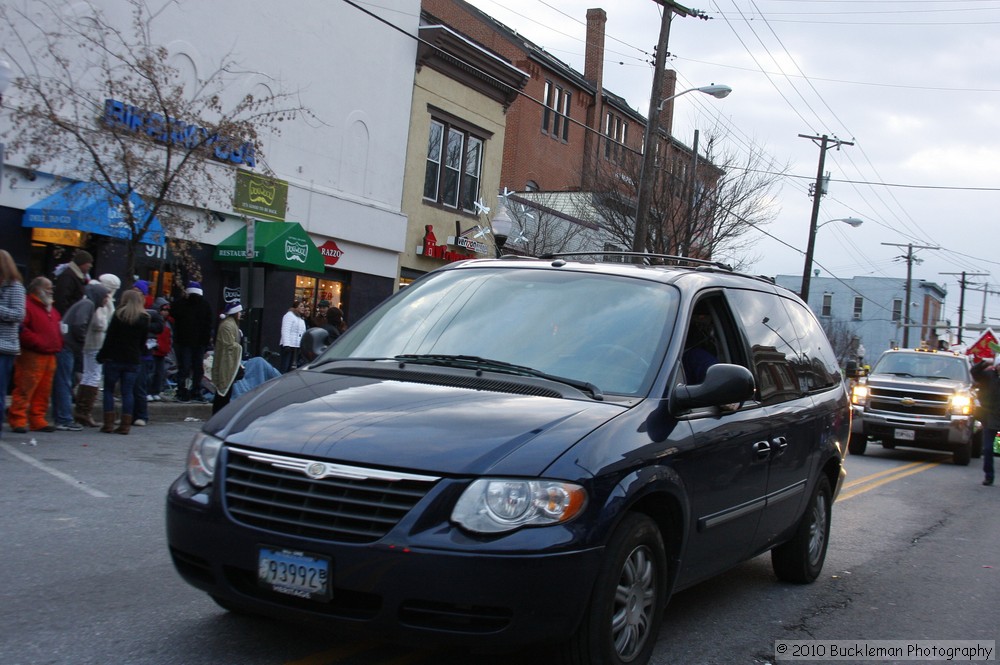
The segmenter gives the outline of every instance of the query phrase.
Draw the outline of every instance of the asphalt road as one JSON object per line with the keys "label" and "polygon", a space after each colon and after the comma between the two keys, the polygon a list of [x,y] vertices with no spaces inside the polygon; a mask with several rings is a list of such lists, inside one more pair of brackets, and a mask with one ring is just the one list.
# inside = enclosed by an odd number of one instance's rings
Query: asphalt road
{"label": "asphalt road", "polygon": [[[255,665],[453,665],[545,662],[537,652],[498,656],[446,650],[418,650],[332,632],[326,627],[294,625],[231,615],[179,579],[169,562],[164,535],[164,498],[168,485],[181,472],[189,440],[201,422],[167,422],[154,416],[153,423],[126,436],[94,432],[14,435],[5,426],[0,451],[0,664],[176,664],[225,663]],[[767,554],[674,597],[667,609],[653,663],[775,663],[775,640],[811,639],[832,640],[997,640],[1000,599],[1000,486],[983,487],[977,459],[968,467],[953,466],[945,455],[922,451],[885,451],[870,445],[868,456],[848,458],[849,481],[835,507],[831,544],[824,572],[816,583],[800,587],[776,582]]]}

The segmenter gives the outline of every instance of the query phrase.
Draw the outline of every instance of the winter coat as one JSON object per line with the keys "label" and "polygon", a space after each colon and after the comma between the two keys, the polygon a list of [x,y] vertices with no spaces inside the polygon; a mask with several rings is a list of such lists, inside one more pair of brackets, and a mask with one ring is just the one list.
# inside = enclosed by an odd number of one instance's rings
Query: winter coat
{"label": "winter coat", "polygon": [[165,322],[163,317],[158,310],[149,308],[145,311],[149,316],[149,325],[147,333],[147,340],[144,346],[142,356],[143,360],[151,360],[155,352],[158,336],[163,333],[165,327]]}
{"label": "winter coat", "polygon": [[86,285],[84,291],[85,297],[73,304],[65,313],[61,319],[64,326],[63,341],[65,346],[72,349],[74,353],[80,353],[84,346],[89,328],[94,315],[101,307],[110,292],[101,282],[93,282]]}
{"label": "winter coat", "polygon": [[104,344],[96,356],[99,363],[116,362],[131,365],[139,365],[145,349],[149,325],[149,316],[141,316],[135,323],[129,324],[119,317],[117,312],[111,318]]}
{"label": "winter coat", "polygon": [[195,294],[189,294],[184,298],[179,298],[171,304],[171,315],[173,319],[174,345],[208,348],[211,342],[212,330],[215,320],[210,306],[202,295]]}
{"label": "winter coat", "polygon": [[19,330],[25,315],[25,305],[26,293],[24,285],[20,281],[12,280],[0,286],[0,353],[14,355],[20,353],[20,345]]}
{"label": "winter coat", "polygon": [[62,350],[63,342],[61,330],[61,316],[54,306],[47,306],[40,301],[36,295],[30,293],[26,299],[25,318],[20,333],[20,343],[22,350],[48,355],[54,355]]}
{"label": "winter coat", "polygon": [[986,429],[1000,429],[1000,375],[990,367],[990,362],[982,361],[972,367],[971,372],[977,389],[980,406],[977,416]]}
{"label": "winter coat", "polygon": [[84,352],[96,352],[102,347],[110,322],[115,310],[115,306],[113,300],[109,296],[102,306],[95,309],[90,321],[83,346]]}
{"label": "winter coat", "polygon": [[173,330],[171,317],[165,317],[163,329],[156,338],[156,346],[152,351],[154,357],[166,357],[172,349],[172,342]]}
{"label": "winter coat", "polygon": [[302,337],[306,329],[306,324],[304,319],[293,311],[289,310],[283,317],[282,321],[280,341],[280,346],[299,348]]}
{"label": "winter coat", "polygon": [[229,316],[221,322],[216,334],[211,375],[211,379],[216,388],[219,395],[225,396],[235,380],[241,365],[242,355],[241,332],[236,317]]}
{"label": "winter coat", "polygon": [[84,292],[87,278],[77,264],[71,261],[66,266],[58,275],[53,282],[54,286],[53,296],[55,309],[62,315],[75,303],[84,297]]}

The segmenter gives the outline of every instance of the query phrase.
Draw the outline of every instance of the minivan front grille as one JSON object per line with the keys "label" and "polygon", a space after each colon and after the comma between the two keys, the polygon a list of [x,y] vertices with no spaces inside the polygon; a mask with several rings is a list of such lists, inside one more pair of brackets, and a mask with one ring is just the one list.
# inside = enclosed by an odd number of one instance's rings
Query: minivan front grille
{"label": "minivan front grille", "polygon": [[426,495],[437,481],[436,477],[343,465],[314,459],[284,456],[230,447],[226,459],[224,484],[226,508],[234,520],[246,525],[280,533],[335,542],[370,543],[382,538]]}

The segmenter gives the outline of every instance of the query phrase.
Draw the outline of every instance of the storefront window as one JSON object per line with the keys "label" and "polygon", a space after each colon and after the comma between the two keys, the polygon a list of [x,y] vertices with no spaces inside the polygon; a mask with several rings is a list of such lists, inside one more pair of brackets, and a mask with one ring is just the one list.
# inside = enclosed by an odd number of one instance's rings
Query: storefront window
{"label": "storefront window", "polygon": [[302,275],[297,275],[295,291],[293,298],[299,300],[305,300],[310,312],[315,312],[316,304],[321,300],[326,300],[330,302],[331,306],[343,309],[342,300],[343,284],[339,281],[315,278]]}

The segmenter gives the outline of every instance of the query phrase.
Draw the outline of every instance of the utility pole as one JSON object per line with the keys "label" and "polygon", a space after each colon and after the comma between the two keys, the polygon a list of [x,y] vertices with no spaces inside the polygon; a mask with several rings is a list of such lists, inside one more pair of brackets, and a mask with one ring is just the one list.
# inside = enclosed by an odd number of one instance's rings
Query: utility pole
{"label": "utility pole", "polygon": [[684,17],[693,16],[707,20],[709,17],[702,11],[687,8],[671,0],[653,0],[664,7],[654,62],[654,71],[647,120],[644,132],[642,161],[636,206],[635,229],[631,251],[645,253],[648,233],[648,217],[653,181],[658,180],[654,175],[656,151],[655,144],[659,131],[660,104],[671,22],[674,14]]}
{"label": "utility pole", "polygon": [[[951,272],[943,272],[938,274],[947,275],[960,275],[959,285],[960,287],[960,300],[958,314],[958,322],[957,343],[962,345],[963,339],[964,311],[965,293],[966,289],[969,285],[965,278],[972,276],[988,276],[990,273],[970,273],[963,271],[959,273]],[[985,293],[984,295],[984,303],[985,301]]]}
{"label": "utility pole", "polygon": [[903,341],[904,348],[909,346],[910,310],[911,304],[912,282],[912,265],[915,259],[913,252],[914,249],[932,249],[937,250],[941,248],[934,246],[916,246],[911,243],[905,245],[893,243],[880,243],[883,245],[901,247],[907,247],[907,254],[898,258],[906,259],[907,265],[907,274],[905,290]]}
{"label": "utility pole", "polygon": [[811,276],[811,269],[814,251],[821,197],[823,193],[823,179],[825,163],[825,156],[828,149],[835,148],[839,150],[841,145],[847,145],[854,146],[853,142],[843,141],[835,138],[831,139],[825,134],[819,137],[799,134],[798,137],[805,138],[818,142],[820,152],[815,187],[813,195],[813,202],[806,254],[800,293],[802,300],[808,304]]}

